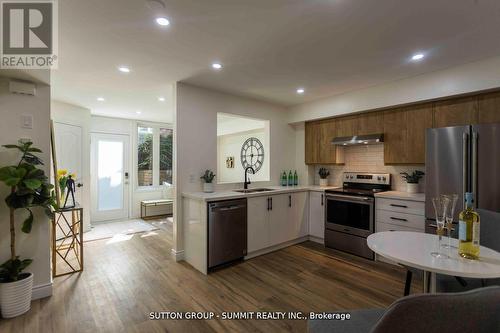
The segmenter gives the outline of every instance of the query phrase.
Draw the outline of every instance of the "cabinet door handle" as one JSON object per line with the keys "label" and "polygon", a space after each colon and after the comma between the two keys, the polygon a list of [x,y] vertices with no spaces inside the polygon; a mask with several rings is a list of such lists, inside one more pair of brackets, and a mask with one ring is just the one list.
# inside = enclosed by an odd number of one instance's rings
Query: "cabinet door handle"
{"label": "cabinet door handle", "polygon": [[270,198],[267,198],[267,209],[269,212],[270,208]]}
{"label": "cabinet door handle", "polygon": [[407,222],[408,220],[403,218],[391,217],[390,218],[390,219],[398,221],[402,221]]}
{"label": "cabinet door handle", "polygon": [[273,210],[273,199],[271,196],[270,201],[270,210]]}
{"label": "cabinet door handle", "polygon": [[321,194],[321,206],[324,206],[324,194]]}
{"label": "cabinet door handle", "polygon": [[290,194],[289,197],[289,207],[292,207],[292,199]]}
{"label": "cabinet door handle", "polygon": [[404,208],[408,208],[408,206],[404,205],[395,204],[391,204],[389,205],[393,207]]}

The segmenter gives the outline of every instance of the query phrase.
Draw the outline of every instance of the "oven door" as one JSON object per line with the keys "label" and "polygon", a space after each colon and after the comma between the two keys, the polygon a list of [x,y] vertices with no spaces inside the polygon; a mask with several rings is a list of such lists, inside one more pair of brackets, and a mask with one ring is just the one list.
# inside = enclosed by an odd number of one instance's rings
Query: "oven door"
{"label": "oven door", "polygon": [[363,237],[367,237],[374,232],[374,198],[369,197],[334,194],[328,194],[326,197],[326,204],[325,225],[326,229],[347,233]]}

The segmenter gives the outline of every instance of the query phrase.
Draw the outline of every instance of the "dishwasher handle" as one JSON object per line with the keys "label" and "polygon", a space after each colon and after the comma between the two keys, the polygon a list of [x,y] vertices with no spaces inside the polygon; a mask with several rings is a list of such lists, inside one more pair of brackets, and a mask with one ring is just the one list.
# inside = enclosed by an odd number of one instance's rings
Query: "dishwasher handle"
{"label": "dishwasher handle", "polygon": [[211,207],[211,211],[228,211],[245,208],[247,206],[243,205],[230,205],[226,206],[218,206]]}

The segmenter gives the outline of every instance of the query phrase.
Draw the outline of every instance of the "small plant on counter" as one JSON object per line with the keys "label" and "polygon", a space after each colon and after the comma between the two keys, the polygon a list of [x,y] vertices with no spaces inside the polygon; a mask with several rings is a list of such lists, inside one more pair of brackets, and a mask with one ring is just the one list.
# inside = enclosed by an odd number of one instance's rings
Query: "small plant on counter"
{"label": "small plant on counter", "polygon": [[409,184],[418,184],[420,180],[425,174],[425,173],[419,170],[415,170],[410,174],[406,172],[399,173],[401,174],[403,179]]}
{"label": "small plant on counter", "polygon": [[327,169],[322,167],[322,168],[319,169],[319,172],[318,172],[321,179],[326,179],[330,175],[330,171]]}
{"label": "small plant on counter", "polygon": [[202,176],[200,178],[204,180],[205,183],[212,183],[216,175],[210,170],[206,170]]}
{"label": "small plant on counter", "polygon": [[204,180],[203,189],[203,191],[207,193],[211,193],[214,192],[214,187],[213,183],[212,183],[216,175],[210,170],[206,170],[202,176],[200,178]]}

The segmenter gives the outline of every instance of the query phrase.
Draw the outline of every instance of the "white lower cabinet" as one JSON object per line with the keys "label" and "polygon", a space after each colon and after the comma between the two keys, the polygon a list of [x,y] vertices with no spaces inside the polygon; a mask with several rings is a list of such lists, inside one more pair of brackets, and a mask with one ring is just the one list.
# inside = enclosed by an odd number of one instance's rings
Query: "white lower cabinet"
{"label": "white lower cabinet", "polygon": [[314,237],[324,239],[324,230],[325,208],[325,197],[324,192],[311,191],[309,195],[309,234]]}
{"label": "white lower cabinet", "polygon": [[250,253],[290,241],[298,238],[307,236],[308,232],[308,192],[296,192],[269,196],[261,196],[248,198],[248,253]]}

